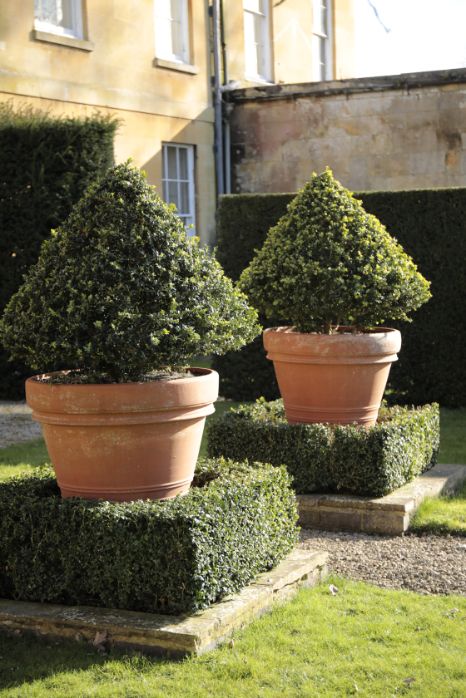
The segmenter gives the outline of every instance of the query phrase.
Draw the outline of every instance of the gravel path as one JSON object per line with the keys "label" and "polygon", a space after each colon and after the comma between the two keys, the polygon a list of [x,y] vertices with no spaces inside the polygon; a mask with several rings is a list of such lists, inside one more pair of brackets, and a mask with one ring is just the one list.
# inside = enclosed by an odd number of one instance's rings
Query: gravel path
{"label": "gravel path", "polygon": [[12,402],[0,401],[0,448],[6,447],[12,444],[38,438],[42,435],[40,424],[32,421],[30,408],[23,402]]}
{"label": "gravel path", "polygon": [[426,594],[457,594],[466,595],[466,538],[454,536],[410,535],[390,537],[386,536],[351,533],[303,530],[301,535],[303,547],[311,549],[322,549],[330,552],[329,569],[336,574],[358,580],[363,580],[381,587],[397,589],[407,589]]}
{"label": "gravel path", "polygon": [[[392,537],[351,533],[303,530],[301,536],[303,546],[312,549],[322,549],[330,552],[329,569],[336,574],[359,580],[363,580],[386,588],[407,589],[426,594],[466,594],[466,538],[451,536],[417,536],[411,535]],[[25,403],[0,402],[0,448],[19,442],[41,437],[41,427],[31,419],[30,410]]]}

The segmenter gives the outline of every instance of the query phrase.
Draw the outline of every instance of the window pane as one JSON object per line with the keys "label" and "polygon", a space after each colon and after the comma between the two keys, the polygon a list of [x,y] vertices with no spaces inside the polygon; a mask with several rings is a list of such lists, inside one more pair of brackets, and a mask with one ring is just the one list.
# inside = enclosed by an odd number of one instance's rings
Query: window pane
{"label": "window pane", "polygon": [[188,7],[187,0],[155,0],[155,26],[156,56],[170,60],[186,62],[189,61],[189,38],[188,15]]}
{"label": "window pane", "polygon": [[73,17],[73,11],[72,4],[73,4],[72,0],[62,0],[58,3],[60,6],[60,14],[59,12],[61,26],[65,28],[72,29],[74,24]]}
{"label": "window pane", "polygon": [[[195,224],[195,220],[194,199],[195,201],[193,162],[194,151],[193,146],[163,144],[163,171],[162,175],[163,189],[163,198],[169,203],[175,204],[179,216],[185,225]],[[194,235],[196,232],[187,230],[187,235]]]}
{"label": "window pane", "polygon": [[73,23],[72,0],[36,0],[35,5],[35,17],[41,21],[49,23],[53,25],[69,29],[73,29]]}
{"label": "window pane", "polygon": [[171,19],[172,14],[171,9],[172,0],[156,0],[156,15],[158,18]]}
{"label": "window pane", "polygon": [[156,20],[156,55],[161,58],[171,58],[173,53],[172,45],[171,26],[171,19],[159,17]]}
{"label": "window pane", "polygon": [[245,52],[245,65],[247,74],[252,76],[258,74],[257,56],[255,36],[255,15],[246,12],[244,16],[244,30]]}
{"label": "window pane", "polygon": [[172,20],[171,24],[172,42],[172,52],[175,57],[183,61],[184,57],[183,32],[183,28],[181,22]]}
{"label": "window pane", "polygon": [[189,186],[188,182],[181,182],[180,185],[180,193],[179,208],[179,212],[183,214],[189,214],[190,209],[189,202]]}
{"label": "window pane", "polygon": [[322,56],[326,57],[325,56],[325,45],[326,39],[315,35],[313,36],[312,51],[312,66],[313,80],[317,81],[325,79],[325,62],[322,61]]}
{"label": "window pane", "polygon": [[183,180],[188,180],[188,152],[186,148],[180,148],[178,152],[179,156],[179,178]]}
{"label": "window pane", "polygon": [[176,206],[178,210],[179,208],[178,189],[178,184],[175,182],[168,182],[168,203],[174,203]]}
{"label": "window pane", "polygon": [[[255,12],[248,9],[244,11],[244,31],[245,63],[246,75],[252,78],[257,77],[267,80],[270,76],[269,59],[269,31],[267,11],[268,6],[267,2],[254,2]],[[252,4],[248,1],[248,5]],[[264,12],[260,12],[261,8]]]}
{"label": "window pane", "polygon": [[36,19],[53,24],[58,24],[57,0],[35,0],[35,15]]}
{"label": "window pane", "polygon": [[166,178],[171,179],[177,179],[177,153],[175,147],[166,147],[166,157],[167,165]]}
{"label": "window pane", "polygon": [[171,18],[175,21],[181,23],[182,19],[182,4],[183,0],[171,0],[170,4],[170,8]]}
{"label": "window pane", "polygon": [[244,9],[253,12],[259,13],[264,11],[264,0],[244,0],[243,5]]}
{"label": "window pane", "polygon": [[256,15],[254,25],[256,55],[256,59],[257,71],[258,75],[264,76],[266,71],[265,68],[265,56],[264,33],[264,26],[265,18]]}

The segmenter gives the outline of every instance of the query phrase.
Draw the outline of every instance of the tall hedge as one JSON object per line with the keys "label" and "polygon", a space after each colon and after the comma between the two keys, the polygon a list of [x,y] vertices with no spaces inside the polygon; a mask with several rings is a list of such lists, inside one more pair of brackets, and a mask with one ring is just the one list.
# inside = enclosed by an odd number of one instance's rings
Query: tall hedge
{"label": "tall hedge", "polygon": [[[432,299],[417,312],[412,323],[393,323],[402,331],[403,343],[398,362],[393,365],[390,378],[391,398],[398,402],[419,404],[435,401],[450,407],[466,405],[466,264],[466,188],[451,189],[358,193],[365,209],[379,218],[416,262],[420,272],[431,281]],[[218,257],[228,275],[236,279],[252,257],[255,249],[261,247],[268,230],[284,213],[294,194],[248,194],[223,196],[218,211],[217,233]],[[266,360],[259,341],[240,351],[214,360],[222,378],[221,393],[237,400],[254,399],[262,395],[271,400],[278,395],[271,363]],[[285,317],[266,322],[268,326],[287,321]]]}
{"label": "tall hedge", "polygon": [[[43,239],[67,217],[73,205],[79,200],[90,183],[105,172],[113,163],[113,143],[117,121],[110,117],[98,114],[88,117],[56,118],[30,107],[15,111],[10,104],[0,105],[0,314],[10,297],[18,288],[27,269],[36,261]],[[30,373],[22,366],[8,362],[5,352],[0,352],[0,399],[13,399],[22,397],[24,377]]]}

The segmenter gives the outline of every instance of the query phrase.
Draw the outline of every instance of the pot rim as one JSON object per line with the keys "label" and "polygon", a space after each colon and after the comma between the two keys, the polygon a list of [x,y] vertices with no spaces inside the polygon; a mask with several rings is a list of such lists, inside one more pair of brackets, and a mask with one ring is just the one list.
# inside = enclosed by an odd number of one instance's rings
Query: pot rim
{"label": "pot rim", "polygon": [[263,341],[267,354],[267,358],[273,361],[281,361],[297,363],[366,363],[371,364],[375,362],[383,363],[397,361],[397,352],[401,349],[401,334],[398,330],[391,328],[378,328],[372,332],[361,332],[357,334],[347,332],[331,335],[320,333],[302,333],[294,331],[290,326],[265,329],[263,335]]}
{"label": "pot rim", "polygon": [[191,382],[194,379],[198,379],[202,378],[207,379],[213,374],[217,374],[216,370],[202,367],[194,367],[188,366],[187,371],[192,373],[192,375],[175,378],[164,378],[152,381],[127,381],[119,383],[114,382],[104,383],[95,382],[91,383],[56,383],[46,382],[38,379],[48,376],[55,376],[68,373],[71,369],[65,369],[57,371],[50,371],[32,375],[24,382],[36,385],[38,384],[47,388],[61,388],[63,387],[77,389],[81,388],[84,389],[91,387],[94,389],[115,388],[119,386],[144,386],[158,384],[176,383],[177,385]]}
{"label": "pot rim", "polygon": [[272,333],[284,335],[285,334],[294,336],[311,337],[322,337],[331,338],[346,337],[350,336],[355,337],[361,337],[369,335],[377,335],[385,333],[400,333],[399,329],[382,326],[377,326],[373,328],[360,330],[353,332],[352,329],[356,326],[346,325],[340,325],[337,332],[333,334],[329,334],[321,332],[300,332],[295,329],[295,326],[289,325],[266,328],[264,329],[263,334]]}
{"label": "pot rim", "polygon": [[180,409],[186,411],[209,410],[206,414],[215,411],[209,407],[218,397],[219,376],[217,372],[211,369],[198,368],[195,375],[172,380],[144,382],[97,384],[44,383],[33,376],[26,381],[26,400],[33,412],[33,420],[42,421],[44,416],[55,421],[55,415],[81,415],[83,420],[85,415],[105,415],[104,421],[109,414],[122,419],[139,420],[143,414],[149,422],[159,418],[153,414],[165,413],[165,417],[175,419]]}

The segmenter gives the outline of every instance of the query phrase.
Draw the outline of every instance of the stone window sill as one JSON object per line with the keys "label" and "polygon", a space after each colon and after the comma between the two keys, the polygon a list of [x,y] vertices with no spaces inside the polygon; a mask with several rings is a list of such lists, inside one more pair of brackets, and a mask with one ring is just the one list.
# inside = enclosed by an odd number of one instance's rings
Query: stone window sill
{"label": "stone window sill", "polygon": [[33,30],[32,37],[36,40],[55,44],[89,52],[94,50],[94,46],[93,42],[73,37],[70,37],[50,32],[46,32],[38,30]]}
{"label": "stone window sill", "polygon": [[184,63],[180,63],[159,58],[155,57],[153,61],[154,67],[157,67],[175,71],[180,72],[186,73],[194,75],[199,73],[198,67],[194,65]]}

